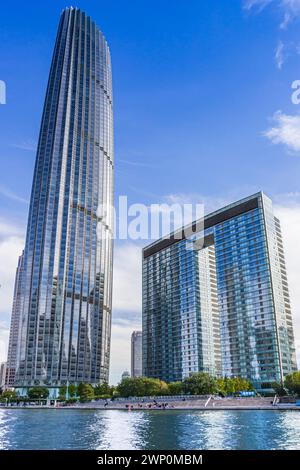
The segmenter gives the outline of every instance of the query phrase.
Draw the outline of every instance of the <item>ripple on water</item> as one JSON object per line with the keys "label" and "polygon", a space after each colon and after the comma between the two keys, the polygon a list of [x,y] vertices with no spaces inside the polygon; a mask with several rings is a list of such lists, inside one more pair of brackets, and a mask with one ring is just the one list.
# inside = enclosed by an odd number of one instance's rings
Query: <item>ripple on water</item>
{"label": "ripple on water", "polygon": [[189,449],[300,449],[300,413],[296,411],[277,412],[271,411],[155,411],[89,410],[13,410],[0,408],[0,449],[115,449],[146,449],[150,450]]}

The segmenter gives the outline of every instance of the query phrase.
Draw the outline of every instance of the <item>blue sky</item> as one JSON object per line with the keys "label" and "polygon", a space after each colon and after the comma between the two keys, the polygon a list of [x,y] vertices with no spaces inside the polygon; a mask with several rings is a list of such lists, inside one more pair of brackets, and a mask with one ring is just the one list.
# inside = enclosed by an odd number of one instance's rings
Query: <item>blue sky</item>
{"label": "blue sky", "polygon": [[[170,200],[207,202],[208,207],[244,196],[262,189],[274,199],[288,228],[300,215],[299,181],[300,159],[300,107],[291,103],[291,83],[300,77],[300,0],[213,0],[110,0],[78,1],[73,6],[79,6],[96,21],[108,40],[111,49],[113,66],[115,130],[116,195],[127,194],[131,202],[157,203]],[[67,4],[63,2],[18,1],[2,3],[0,18],[0,79],[7,83],[7,105],[0,105],[0,258],[0,326],[2,330],[0,360],[4,358],[17,253],[21,249],[24,237],[38,134],[48,74],[60,12]],[[140,324],[139,246],[117,244],[113,341],[112,380],[117,381],[124,367],[129,367],[129,333]],[[287,256],[293,261],[299,254],[293,236],[289,236]],[[299,273],[291,266],[291,278],[296,279]],[[119,348],[125,348],[126,354],[119,358]],[[297,319],[300,314],[297,302]]]}

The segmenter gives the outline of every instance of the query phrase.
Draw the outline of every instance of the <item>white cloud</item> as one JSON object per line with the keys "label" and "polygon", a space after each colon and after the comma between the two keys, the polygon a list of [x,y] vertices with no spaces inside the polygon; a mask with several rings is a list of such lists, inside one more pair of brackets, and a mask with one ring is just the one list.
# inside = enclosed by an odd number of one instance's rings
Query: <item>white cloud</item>
{"label": "white cloud", "polygon": [[170,194],[165,196],[164,200],[171,204],[173,203],[186,204],[204,204],[204,213],[207,214],[215,211],[243,198],[255,193],[258,192],[257,188],[249,185],[244,185],[232,189],[226,193],[221,196],[204,196],[198,193],[184,193]]}
{"label": "white cloud", "polygon": [[1,261],[0,268],[0,283],[1,287],[0,296],[0,313],[2,314],[9,313],[11,309],[13,294],[13,290],[16,267],[17,267],[18,258],[22,252],[23,246],[23,239],[18,237],[12,236],[0,242],[0,257]]}
{"label": "white cloud", "polygon": [[[180,205],[189,204],[203,204],[204,208],[204,213],[209,213],[220,208],[225,206],[234,200],[235,200],[235,197],[231,198],[229,194],[227,197],[210,197],[204,196],[200,194],[194,193],[177,193],[175,194],[169,194],[164,198],[167,203],[172,204],[182,204]],[[240,197],[238,195],[237,199]]]}
{"label": "white cloud", "polygon": [[284,13],[284,17],[282,22],[280,26],[281,29],[286,29],[286,28],[293,19],[299,16],[300,16],[300,0],[280,0],[280,5]]}
{"label": "white cloud", "polygon": [[26,204],[27,204],[30,202],[26,199],[21,197],[8,188],[2,185],[0,185],[0,194],[1,194],[5,197],[14,201]]}
{"label": "white cloud", "polygon": [[15,225],[0,218],[0,240],[2,240],[6,237],[10,237],[15,236],[20,237],[24,233],[22,229],[22,228],[19,227]]}
{"label": "white cloud", "polygon": [[280,26],[281,29],[286,29],[290,22],[294,20],[295,18],[300,16],[300,0],[244,0],[243,5],[245,10],[249,10],[256,9],[260,12],[268,5],[272,4],[278,8],[281,12],[283,16]]}
{"label": "white cloud", "polygon": [[[279,28],[283,30],[287,28],[288,26],[295,18],[300,17],[300,0],[244,0],[243,6],[246,11],[255,10],[259,13],[267,6],[271,4],[275,6],[280,12],[282,19]],[[275,52],[275,61],[278,69],[281,69],[288,56],[295,50],[297,51],[298,47],[293,43],[288,44],[284,44],[282,40],[279,40]]]}
{"label": "white cloud", "polygon": [[3,362],[5,362],[7,357],[7,352],[9,333],[9,328],[8,328],[6,323],[4,323],[0,322],[0,363]]}
{"label": "white cloud", "polygon": [[0,362],[6,360],[6,356],[8,336],[13,297],[15,275],[18,259],[24,247],[24,242],[20,228],[4,221],[0,220],[0,319]]}
{"label": "white cloud", "polygon": [[262,134],[269,139],[273,144],[281,144],[286,146],[288,150],[295,152],[300,152],[300,115],[287,115],[281,112],[282,111],[278,111],[273,115],[274,126],[269,129]]}
{"label": "white cloud", "polygon": [[153,169],[157,168],[157,166],[150,163],[149,163],[142,161],[127,160],[127,159],[118,158],[118,162],[124,163],[130,166],[146,168]]}
{"label": "white cloud", "polygon": [[280,40],[278,43],[278,44],[275,51],[275,59],[278,69],[281,69],[283,65],[285,60],[284,49],[284,43]]}
{"label": "white cloud", "polygon": [[130,242],[125,242],[120,245],[115,246],[114,253],[114,274],[113,297],[113,310],[118,310],[130,313],[141,312],[141,298],[142,284],[141,280],[142,272],[142,252],[141,245]]}
{"label": "white cloud", "polygon": [[258,8],[260,12],[264,8],[274,0],[245,0],[244,3],[244,7],[246,10],[250,10],[253,8]]}
{"label": "white cloud", "polygon": [[29,139],[20,143],[12,144],[11,146],[18,149],[28,151],[36,151],[37,147],[37,142],[31,139]]}

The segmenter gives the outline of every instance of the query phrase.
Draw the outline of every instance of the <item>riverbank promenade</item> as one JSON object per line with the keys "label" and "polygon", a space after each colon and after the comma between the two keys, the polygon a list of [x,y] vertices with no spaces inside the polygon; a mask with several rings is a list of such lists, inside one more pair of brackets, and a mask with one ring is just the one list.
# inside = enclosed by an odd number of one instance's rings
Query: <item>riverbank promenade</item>
{"label": "riverbank promenade", "polygon": [[2,407],[29,409],[35,408],[59,409],[114,410],[125,410],[129,411],[144,410],[150,411],[161,410],[208,410],[212,411],[225,410],[295,410],[300,411],[300,402],[281,403],[277,397],[237,397],[233,398],[231,397],[223,398],[211,396],[197,397],[186,397],[182,398],[165,396],[166,397],[144,397],[122,398],[111,400],[100,399],[91,401],[86,403],[77,403],[69,404],[58,402],[43,404],[26,403],[26,406],[22,404],[17,405],[12,403],[7,405],[2,404]]}

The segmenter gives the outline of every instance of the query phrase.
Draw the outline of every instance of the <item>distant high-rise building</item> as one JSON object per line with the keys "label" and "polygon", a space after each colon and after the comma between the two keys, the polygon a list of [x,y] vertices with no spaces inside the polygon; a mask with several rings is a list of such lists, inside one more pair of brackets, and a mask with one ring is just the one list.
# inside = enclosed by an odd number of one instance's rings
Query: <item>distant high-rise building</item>
{"label": "distant high-rise building", "polygon": [[123,380],[129,378],[130,378],[130,373],[126,370],[122,373],[121,380]]}
{"label": "distant high-rise building", "polygon": [[175,236],[157,241],[143,250],[143,375],[170,381],[181,380],[192,372],[203,371],[219,376],[220,370],[225,377],[239,376],[251,380],[257,389],[264,390],[271,389],[274,381],[282,381],[285,375],[297,370],[292,318],[280,222],[274,215],[271,200],[262,193],[258,193],[204,217],[204,231],[179,239]]}
{"label": "distant high-rise building", "polygon": [[68,8],[63,11],[60,20],[47,89],[38,146],[31,197],[24,257],[24,283],[22,295],[21,332],[16,382],[17,388],[24,389],[36,385],[42,385],[55,388],[68,383],[88,382],[93,384],[108,381],[110,352],[113,238],[113,219],[112,214],[114,161],[113,138],[112,80],[110,52],[106,40],[94,21],[77,8]]}
{"label": "distant high-rise building", "polygon": [[2,362],[1,364],[0,362],[0,389],[3,391],[6,387],[5,383],[6,379],[6,374],[7,366],[6,362]]}
{"label": "distant high-rise building", "polygon": [[22,283],[23,277],[24,255],[24,250],[18,261],[18,266],[16,272],[14,291],[13,303],[10,330],[7,361],[6,375],[6,379],[5,384],[7,388],[13,387],[15,381],[15,377],[20,334],[20,323],[21,307]]}
{"label": "distant high-rise building", "polygon": [[142,332],[140,331],[135,331],[132,333],[131,340],[131,376],[134,377],[138,377],[142,376]]}

